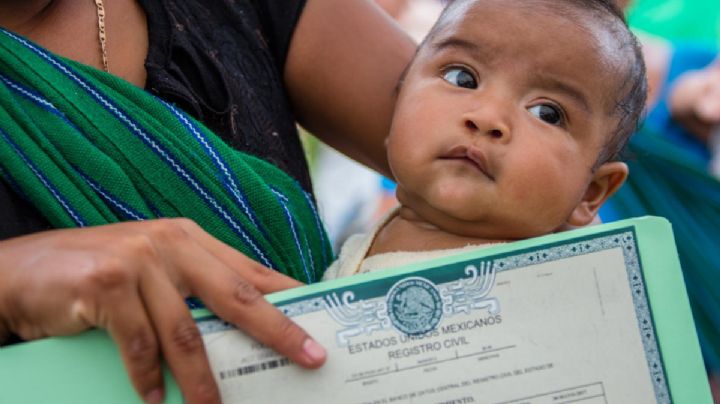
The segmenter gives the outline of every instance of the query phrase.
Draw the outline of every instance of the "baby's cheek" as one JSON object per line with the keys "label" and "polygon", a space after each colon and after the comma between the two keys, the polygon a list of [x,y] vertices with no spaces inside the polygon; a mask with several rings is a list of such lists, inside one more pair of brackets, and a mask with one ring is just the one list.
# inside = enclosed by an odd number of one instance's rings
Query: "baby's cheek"
{"label": "baby's cheek", "polygon": [[537,198],[539,193],[544,193],[548,188],[550,184],[546,180],[544,177],[537,178],[528,175],[526,176],[519,176],[512,181],[506,184],[505,189],[509,196],[516,201],[529,201],[532,199]]}
{"label": "baby's cheek", "polygon": [[534,178],[527,178],[523,181],[517,181],[510,189],[509,194],[513,203],[519,211],[531,212],[535,215],[548,216],[556,216],[553,212],[561,208],[562,205],[566,204],[565,199],[564,191],[558,187],[557,179],[553,179],[542,176]]}

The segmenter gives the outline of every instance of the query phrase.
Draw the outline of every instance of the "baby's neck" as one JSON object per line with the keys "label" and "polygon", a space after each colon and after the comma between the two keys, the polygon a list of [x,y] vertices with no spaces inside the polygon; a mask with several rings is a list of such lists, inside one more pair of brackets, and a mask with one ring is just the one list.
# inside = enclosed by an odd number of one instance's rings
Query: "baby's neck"
{"label": "baby's neck", "polygon": [[446,231],[425,220],[410,209],[401,206],[397,214],[392,217],[378,232],[369,251],[368,256],[390,252],[407,251],[405,252],[438,250],[445,249],[460,248],[470,245],[492,244],[505,241],[506,240],[493,240],[457,235]]}

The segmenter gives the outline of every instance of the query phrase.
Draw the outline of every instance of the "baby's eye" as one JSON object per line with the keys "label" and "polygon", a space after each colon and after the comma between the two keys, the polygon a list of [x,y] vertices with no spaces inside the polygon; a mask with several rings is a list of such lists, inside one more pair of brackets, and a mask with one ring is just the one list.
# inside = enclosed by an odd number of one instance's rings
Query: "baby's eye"
{"label": "baby's eye", "polygon": [[442,77],[446,81],[453,85],[464,88],[473,89],[477,88],[478,86],[473,74],[466,69],[461,67],[451,67],[445,71]]}
{"label": "baby's eye", "polygon": [[553,125],[561,125],[564,120],[564,116],[562,111],[557,107],[553,105],[549,104],[539,104],[529,108],[528,111],[543,121]]}

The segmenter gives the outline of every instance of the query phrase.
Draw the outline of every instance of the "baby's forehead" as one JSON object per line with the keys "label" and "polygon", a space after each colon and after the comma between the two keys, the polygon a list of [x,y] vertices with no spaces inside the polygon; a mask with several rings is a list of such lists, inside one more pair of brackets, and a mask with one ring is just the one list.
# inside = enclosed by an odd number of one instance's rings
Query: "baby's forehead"
{"label": "baby's forehead", "polygon": [[604,18],[598,18],[598,12],[577,5],[571,0],[564,1],[534,0],[456,0],[444,14],[423,45],[430,52],[441,51],[448,46],[454,46],[459,43],[484,64],[494,63],[531,68],[528,79],[551,81],[561,85],[571,82],[573,87],[583,89],[587,96],[606,102],[608,108],[612,108],[623,85],[633,56],[622,46],[623,22],[609,14]]}
{"label": "baby's forehead", "polygon": [[[620,15],[615,15],[605,7],[600,7],[599,4],[605,4],[605,0],[453,0],[446,8],[431,31],[429,37],[450,27],[466,24],[478,25],[488,30],[497,30],[511,33],[515,27],[512,21],[513,17],[526,27],[537,27],[543,34],[556,28],[570,28],[575,30],[577,34],[591,37],[593,42],[601,43],[607,48],[609,57],[618,50],[617,40],[627,35],[627,27]],[[557,46],[562,44],[548,43],[548,46]]]}
{"label": "baby's forehead", "polygon": [[[485,32],[495,32],[511,41],[530,41],[534,39],[544,39],[546,47],[558,47],[573,48],[577,52],[594,51],[609,63],[622,59],[624,53],[621,49],[622,38],[627,36],[628,30],[622,19],[607,12],[603,13],[595,8],[582,5],[602,3],[601,0],[454,0],[447,8],[431,31],[429,38],[448,31],[456,31],[462,28],[475,28]],[[536,37],[522,35],[534,32]],[[581,41],[573,41],[573,37],[578,37]],[[574,32],[573,36],[561,36]]]}

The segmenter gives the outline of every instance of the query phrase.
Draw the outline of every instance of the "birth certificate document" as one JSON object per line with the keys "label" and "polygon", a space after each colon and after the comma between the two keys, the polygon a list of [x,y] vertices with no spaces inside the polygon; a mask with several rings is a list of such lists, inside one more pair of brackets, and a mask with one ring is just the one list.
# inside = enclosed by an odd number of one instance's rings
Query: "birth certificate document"
{"label": "birth certificate document", "polygon": [[673,403],[667,371],[648,294],[648,270],[639,251],[636,228],[631,226],[559,241],[528,244],[529,248],[493,248],[429,263],[409,269],[355,277],[333,282],[297,296],[280,299],[274,303],[328,349],[328,360],[321,370],[305,371],[211,315],[197,318],[224,402],[237,403],[283,402],[304,403],[332,402],[380,404],[401,402],[424,403]]}

